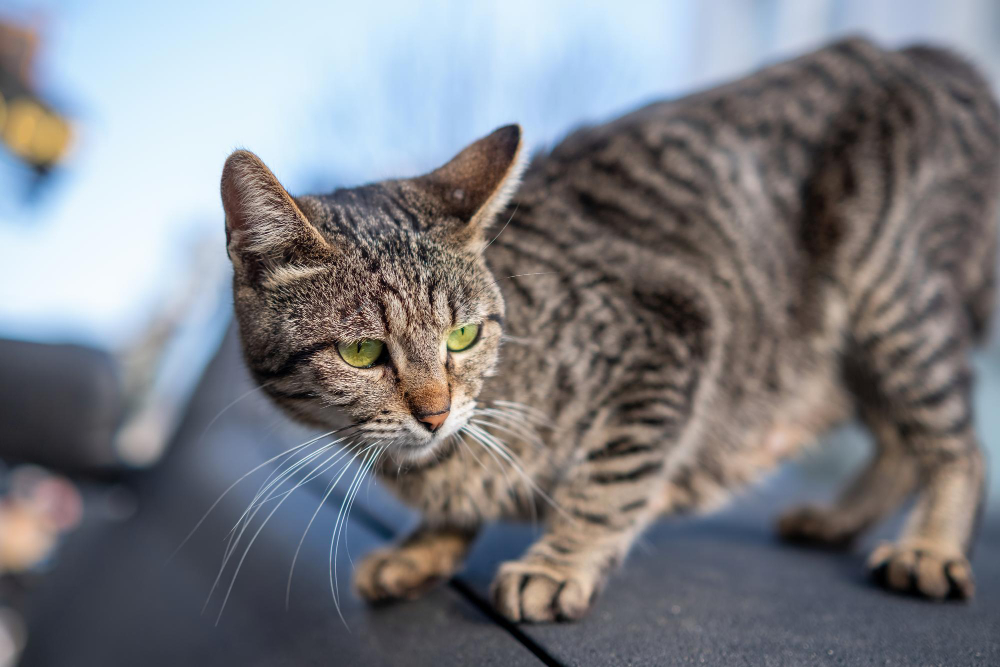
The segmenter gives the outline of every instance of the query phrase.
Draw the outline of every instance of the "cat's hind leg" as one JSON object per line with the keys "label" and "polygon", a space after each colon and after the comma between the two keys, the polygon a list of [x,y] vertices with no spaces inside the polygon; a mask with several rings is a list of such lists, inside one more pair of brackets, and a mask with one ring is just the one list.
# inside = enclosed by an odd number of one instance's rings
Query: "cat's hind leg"
{"label": "cat's hind leg", "polygon": [[967,554],[974,536],[976,517],[983,494],[984,461],[973,426],[971,397],[972,373],[967,356],[972,343],[969,322],[953,284],[942,273],[913,271],[905,285],[880,289],[855,312],[853,364],[866,372],[859,399],[881,413],[896,426],[904,454],[916,468],[916,502],[897,541],[879,546],[868,560],[876,581],[888,589],[939,599],[947,597],[971,598],[974,586]]}
{"label": "cat's hind leg", "polygon": [[917,480],[917,465],[902,441],[895,423],[876,409],[862,408],[862,417],[875,439],[876,450],[872,459],[830,506],[809,505],[793,508],[780,517],[777,528],[782,539],[798,544],[828,548],[848,548],[859,535],[898,509],[915,488]]}

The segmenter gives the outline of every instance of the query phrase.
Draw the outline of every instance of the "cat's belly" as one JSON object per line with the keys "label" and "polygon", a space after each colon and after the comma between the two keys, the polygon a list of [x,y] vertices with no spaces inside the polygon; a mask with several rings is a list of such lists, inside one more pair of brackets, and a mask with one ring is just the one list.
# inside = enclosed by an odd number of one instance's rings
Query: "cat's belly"
{"label": "cat's belly", "polygon": [[770,467],[799,453],[802,448],[815,442],[826,432],[849,417],[852,412],[852,401],[841,383],[833,382],[827,377],[814,377],[808,379],[783,401],[777,405],[771,421],[754,440],[746,443],[746,451],[754,453],[762,466]]}
{"label": "cat's belly", "polygon": [[847,391],[837,379],[839,375],[833,372],[818,372],[798,381],[761,416],[757,426],[709,431],[685,461],[675,466],[666,483],[660,504],[664,513],[713,511],[725,505],[735,491],[757,481],[784,461],[797,455],[805,448],[818,441],[825,433],[851,416],[853,404]]}

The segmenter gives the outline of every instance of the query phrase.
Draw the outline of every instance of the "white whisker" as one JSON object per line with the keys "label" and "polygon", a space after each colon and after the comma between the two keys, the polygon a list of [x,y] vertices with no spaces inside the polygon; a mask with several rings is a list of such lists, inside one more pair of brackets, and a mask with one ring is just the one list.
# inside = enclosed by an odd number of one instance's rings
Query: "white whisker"
{"label": "white whisker", "polygon": [[487,454],[493,459],[504,478],[512,498],[516,500],[519,494],[509,477],[504,466],[494,453],[495,448],[491,445],[480,435],[482,431],[474,426],[467,424],[461,430],[467,433],[477,442],[482,445]]}
{"label": "white whisker", "polygon": [[[289,606],[290,592],[295,566],[302,546],[307,535],[319,512],[335,489],[340,480],[349,468],[355,457],[349,462],[345,464],[338,475],[332,480],[320,502],[311,517],[296,548],[290,568],[286,589],[286,610]],[[355,443],[351,443],[350,449],[354,449]]]}
{"label": "white whisker", "polygon": [[[303,481],[303,483],[307,483],[313,479],[320,476],[343,459],[354,445],[346,446],[339,452],[328,458],[322,463],[311,471]],[[257,506],[262,505],[267,502],[277,499],[291,492],[292,491],[286,491],[276,495],[270,495],[266,498],[256,503]],[[331,448],[345,439],[343,439],[328,444],[325,449]],[[336,458],[330,465],[326,465],[327,461]]]}
{"label": "white whisker", "polygon": [[[230,541],[224,554],[223,560],[218,573],[203,607],[203,614],[207,607],[230,561],[241,541],[245,532],[264,504],[260,502],[245,512],[244,517],[239,520],[230,533]],[[256,537],[273,514],[293,492],[333,466],[352,450],[348,449],[342,452],[334,453],[316,466],[288,492],[284,493],[275,507],[267,516],[254,535],[250,543],[246,548],[237,568],[237,573],[251,546]],[[291,478],[286,475],[292,471],[287,471],[283,473],[284,479],[271,490],[264,502],[270,500],[285,483]],[[336,443],[330,443],[308,457],[310,461],[329,449]],[[228,590],[231,591],[236,577],[235,573]],[[341,442],[342,438],[334,442]]]}
{"label": "white whisker", "polygon": [[485,252],[485,250],[495,242],[505,230],[509,224],[511,222],[519,207],[519,203],[520,202],[516,203],[511,215],[508,220],[501,229],[495,237],[485,246],[481,252]]}
{"label": "white whisker", "polygon": [[264,461],[243,475],[229,486],[213,503],[203,515],[175,550],[171,553],[166,562],[168,564],[187,543],[212,512],[225,497],[230,492],[242,481],[265,466],[274,461],[285,456],[289,457],[295,452],[314,443],[314,442],[335,432],[331,431],[307,442],[293,447]]}
{"label": "white whisker", "polygon": [[468,426],[483,437],[486,444],[497,452],[502,458],[508,462],[527,484],[528,488],[526,495],[531,507],[532,524],[537,524],[538,518],[538,513],[533,491],[537,488],[532,479],[527,475],[523,469],[517,462],[513,453],[498,437],[475,424],[476,420],[471,420]]}
{"label": "white whisker", "polygon": [[[255,515],[263,503],[272,499],[280,488],[301,469],[331,449],[344,439],[340,439],[324,445],[316,451],[310,453],[299,460],[259,490],[226,536],[231,540],[234,532],[247,524]],[[341,453],[336,452],[313,468],[313,472]]]}
{"label": "white whisker", "polygon": [[492,402],[497,406],[510,409],[521,412],[534,417],[541,425],[552,427],[553,425],[550,418],[545,413],[538,409],[519,402],[503,400],[497,400]]}
{"label": "white whisker", "polygon": [[543,498],[549,505],[569,520],[575,523],[577,519],[568,513],[553,499],[543,490],[536,483],[524,470],[516,459],[516,455],[503,443],[494,436],[475,425],[469,425],[468,428],[478,432],[482,435],[495,447],[497,452],[502,455],[521,476],[525,482],[532,490]]}
{"label": "white whisker", "polygon": [[466,450],[470,453],[476,461],[483,469],[488,471],[488,468],[486,466],[479,458],[468,444],[464,437],[464,431],[459,431],[458,434],[460,437],[460,441],[464,446]]}
{"label": "white whisker", "polygon": [[[470,423],[488,426],[499,430],[521,440],[525,440],[530,444],[538,448],[543,448],[543,444],[537,435],[525,429],[523,426],[519,428],[516,424],[509,427],[487,419],[481,415],[478,419],[470,419]],[[488,416],[492,416],[499,420],[500,416],[483,411]]]}
{"label": "white whisker", "polygon": [[370,450],[380,444],[377,442],[364,449],[365,456],[354,477],[344,497],[336,520],[329,551],[329,572],[331,592],[338,615],[347,628],[347,623],[342,613],[339,595],[339,582],[334,565],[336,553],[339,549],[339,537],[341,525],[345,518],[345,511],[353,494],[355,487],[358,486],[371,455]]}
{"label": "white whisker", "polygon": [[278,380],[270,380],[252,388],[235,399],[223,408],[211,419],[202,432],[197,441],[200,444],[208,432],[218,419],[222,417],[228,410],[254,393],[263,389]]}
{"label": "white whisker", "polygon": [[[223,613],[243,563],[255,541],[271,518],[288,498],[291,495],[285,495],[268,514],[264,520],[254,533],[244,550],[242,555],[236,567],[218,614],[216,621],[216,626],[220,621]],[[306,480],[302,480],[292,490],[296,490],[302,486]]]}

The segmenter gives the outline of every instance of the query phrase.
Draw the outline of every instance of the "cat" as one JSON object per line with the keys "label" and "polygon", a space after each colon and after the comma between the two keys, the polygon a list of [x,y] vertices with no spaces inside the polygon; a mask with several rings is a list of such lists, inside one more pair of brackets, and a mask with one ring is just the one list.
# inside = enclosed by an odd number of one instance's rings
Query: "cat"
{"label": "cat", "polygon": [[984,490],[984,458],[972,423],[970,352],[991,317],[997,252],[999,110],[981,76],[959,56],[926,45],[887,51],[862,38],[851,38],[736,81],[680,100],[655,103],[603,125],[583,127],[525,167],[519,126],[501,127],[426,175],[293,198],[255,154],[236,150],[225,163],[221,187],[239,330],[248,367],[269,397],[298,421],[330,429],[349,418],[348,448],[424,520],[402,543],[368,555],[355,572],[355,590],[372,602],[414,597],[455,573],[481,525],[494,519],[545,516],[545,531],[520,559],[501,564],[490,592],[498,612],[513,622],[563,621],[583,617],[642,529],[663,514],[707,511],[837,425],[858,415],[877,441],[873,459],[832,505],[795,508],[779,518],[778,531],[788,541],[842,547],[914,496],[916,501],[898,540],[878,545],[867,562],[875,581],[886,588],[935,599],[972,597],[975,583],[967,556]]}

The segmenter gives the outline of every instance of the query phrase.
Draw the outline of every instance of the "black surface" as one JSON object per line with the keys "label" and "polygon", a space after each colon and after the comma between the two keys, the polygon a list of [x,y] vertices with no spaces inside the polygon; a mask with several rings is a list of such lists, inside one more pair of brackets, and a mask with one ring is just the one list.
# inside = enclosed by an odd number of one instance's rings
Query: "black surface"
{"label": "black surface", "polygon": [[[289,444],[304,440],[254,393],[211,422],[223,407],[246,391],[248,385],[230,336],[195,398],[170,458],[155,472],[139,480],[139,514],[123,524],[97,523],[77,534],[33,605],[32,634],[24,665],[404,664],[503,664],[656,665],[686,664],[861,665],[1000,665],[1000,520],[989,513],[974,561],[979,591],[973,603],[933,603],[887,594],[871,586],[864,575],[863,557],[876,535],[847,555],[789,548],[773,540],[772,516],[793,501],[828,494],[832,480],[809,476],[807,467],[792,467],[721,514],[708,518],[660,522],[641,542],[588,617],[578,623],[513,628],[498,621],[484,602],[497,563],[517,556],[533,538],[532,526],[497,525],[485,531],[459,579],[418,601],[368,609],[345,590],[345,629],[332,605],[328,581],[328,548],[340,496],[321,512],[299,557],[289,612],[284,612],[284,590],[292,553],[324,489],[317,484],[290,497],[251,549],[218,629],[210,610],[204,618],[198,613],[217,571],[224,535],[243,510],[263,477],[244,483],[216,509],[189,544],[166,566],[163,561],[228,483]],[[376,484],[360,494],[347,532],[354,558],[412,525],[415,517]],[[352,567],[343,552],[337,565],[345,583]]]}
{"label": "black surface", "polygon": [[356,558],[386,540],[353,516],[336,564],[342,587],[343,623],[334,608],[328,582],[329,543],[340,502],[333,497],[316,520],[298,559],[289,610],[285,610],[285,585],[296,546],[319,498],[314,492],[291,494],[250,549],[218,627],[215,619],[228,577],[203,616],[199,613],[219,568],[227,532],[242,513],[266,475],[266,471],[239,485],[213,512],[188,543],[170,562],[168,557],[215,499],[240,475],[283,448],[306,439],[299,433],[289,433],[282,419],[254,392],[212,421],[225,406],[248,391],[249,385],[231,335],[198,390],[167,460],[153,472],[137,479],[138,512],[126,521],[93,520],[71,538],[29,606],[30,633],[24,666],[279,665],[377,665],[466,664],[499,665],[538,664],[533,654],[454,590],[444,587],[416,603],[369,610],[350,591],[351,556]]}
{"label": "black surface", "polygon": [[[743,664],[805,665],[1000,665],[1000,534],[994,523],[984,535],[974,560],[980,593],[971,604],[931,602],[889,594],[873,587],[863,572],[864,549],[847,555],[786,547],[774,541],[768,507],[756,506],[737,507],[718,516],[679,523],[665,522],[653,528],[612,582],[589,616],[574,625],[526,626],[525,631],[561,663],[592,665]],[[521,529],[492,530],[479,546],[464,577],[479,591],[486,592],[500,552],[512,557],[529,538]]]}
{"label": "black surface", "polygon": [[112,437],[122,418],[124,403],[117,364],[107,352],[76,345],[57,345],[0,339],[0,456],[9,461],[26,461],[66,470],[103,470],[118,465],[112,446]]}

